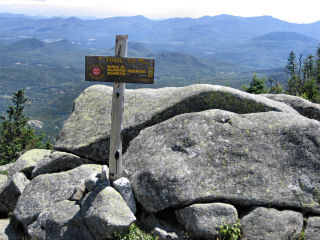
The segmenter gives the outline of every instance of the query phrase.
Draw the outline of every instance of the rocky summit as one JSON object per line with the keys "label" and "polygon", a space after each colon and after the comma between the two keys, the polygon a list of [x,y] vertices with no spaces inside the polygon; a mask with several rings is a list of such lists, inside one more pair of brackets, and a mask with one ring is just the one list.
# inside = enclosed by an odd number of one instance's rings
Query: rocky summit
{"label": "rocky summit", "polygon": [[[144,89],[126,90],[123,118],[124,149],[126,148],[131,140],[137,136],[141,130],[147,127],[152,126],[183,113],[196,112],[212,109],[222,109],[238,113],[246,113],[272,111],[295,112],[294,109],[285,104],[249,94],[235,89],[220,86],[204,85],[193,85],[180,88]],[[73,113],[64,125],[54,148],[61,151],[70,152],[83,157],[88,158],[100,163],[108,163],[108,150],[111,119],[112,88],[104,85],[95,85],[87,89],[75,100]]]}
{"label": "rocky summit", "polygon": [[221,229],[229,225],[241,231],[241,239],[252,240],[280,240],[297,239],[320,240],[320,131],[319,112],[320,106],[299,98],[283,95],[253,95],[227,87],[208,85],[197,85],[175,88],[126,90],[123,126],[123,172],[115,182],[110,181],[108,173],[108,153],[110,132],[112,87],[96,85],[87,89],[75,100],[73,112],[62,128],[54,150],[35,149],[24,153],[15,163],[0,167],[0,239],[79,239],[98,240],[111,239],[127,230],[133,222],[159,239],[215,239],[222,236]]}

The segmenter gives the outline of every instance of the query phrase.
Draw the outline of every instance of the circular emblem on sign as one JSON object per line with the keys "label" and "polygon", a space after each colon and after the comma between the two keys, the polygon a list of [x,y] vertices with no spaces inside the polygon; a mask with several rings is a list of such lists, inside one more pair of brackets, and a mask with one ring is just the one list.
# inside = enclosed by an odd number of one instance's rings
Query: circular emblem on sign
{"label": "circular emblem on sign", "polygon": [[101,69],[98,67],[96,66],[92,68],[92,74],[95,76],[99,76],[101,73]]}

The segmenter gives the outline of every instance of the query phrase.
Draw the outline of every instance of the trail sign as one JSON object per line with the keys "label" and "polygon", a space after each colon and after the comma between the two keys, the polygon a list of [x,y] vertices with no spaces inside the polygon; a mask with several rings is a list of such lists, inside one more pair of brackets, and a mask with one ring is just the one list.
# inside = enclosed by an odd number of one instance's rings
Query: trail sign
{"label": "trail sign", "polygon": [[115,56],[85,56],[85,80],[88,81],[113,82],[130,83],[137,83],[154,84],[154,69],[155,61],[154,59],[140,58],[134,58]]}
{"label": "trail sign", "polygon": [[[122,170],[122,140],[123,136],[122,127],[124,103],[124,99],[125,83],[145,83],[154,84],[154,73],[155,59],[138,58],[127,58],[127,45],[128,35],[116,35],[115,56],[85,56],[85,81],[114,82],[113,87],[111,118],[110,143],[109,158],[109,174],[112,181],[121,176]],[[101,176],[106,175],[106,168],[104,165]]]}

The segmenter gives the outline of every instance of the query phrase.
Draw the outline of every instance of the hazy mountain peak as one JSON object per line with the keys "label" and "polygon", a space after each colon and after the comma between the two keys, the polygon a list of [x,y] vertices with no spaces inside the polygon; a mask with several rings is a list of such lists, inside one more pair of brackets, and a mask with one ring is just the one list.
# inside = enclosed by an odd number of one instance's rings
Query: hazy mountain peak
{"label": "hazy mountain peak", "polygon": [[28,38],[19,41],[12,44],[11,43],[11,47],[21,49],[35,49],[40,48],[46,45],[45,44],[43,41],[42,41],[38,39],[34,38]]}
{"label": "hazy mountain peak", "polygon": [[263,40],[280,41],[290,41],[309,42],[317,42],[318,40],[296,32],[282,32],[278,31],[280,32],[273,32],[259,36],[254,38],[254,40]]}

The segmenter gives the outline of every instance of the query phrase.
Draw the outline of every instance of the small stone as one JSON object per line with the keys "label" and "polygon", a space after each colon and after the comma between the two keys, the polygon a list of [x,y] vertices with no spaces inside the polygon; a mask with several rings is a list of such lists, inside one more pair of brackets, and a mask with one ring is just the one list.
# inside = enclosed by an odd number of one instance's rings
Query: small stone
{"label": "small stone", "polygon": [[219,203],[210,203],[208,204],[195,204],[190,206],[183,209],[177,210],[175,212],[178,219],[179,223],[183,225],[186,231],[191,233],[194,237],[202,239],[214,239],[219,235],[217,230],[221,224],[225,223],[232,224],[236,223],[238,218],[237,210],[233,206],[229,204]]}
{"label": "small stone", "polygon": [[156,239],[163,240],[177,240],[179,239],[178,235],[174,232],[168,232],[163,229],[162,229],[158,227],[157,228],[156,227],[152,233],[154,236],[159,237]]}
{"label": "small stone", "polygon": [[103,164],[102,171],[100,179],[102,182],[110,180],[109,179],[109,170],[108,166],[104,165]]}
{"label": "small stone", "polygon": [[30,181],[27,179],[23,173],[16,173],[4,183],[0,189],[0,209],[2,209],[2,213],[8,213],[13,211],[21,194]]}
{"label": "small stone", "polygon": [[88,227],[90,231],[96,240],[104,240],[112,237],[115,232],[120,233],[126,230],[136,219],[134,215],[124,201],[121,196],[116,190],[109,186],[106,186],[102,183],[91,192],[85,196],[81,203],[81,210],[84,221]]}
{"label": "small stone", "polygon": [[99,179],[95,176],[97,175],[93,175],[91,176],[85,180],[85,186],[87,191],[89,192],[93,190],[99,183]]}
{"label": "small stone", "polygon": [[241,220],[242,236],[242,240],[249,240],[253,239],[258,240],[264,240],[287,239],[298,239],[303,227],[303,217],[301,213],[296,212],[287,210],[281,211],[272,208],[268,209],[268,208],[259,207],[255,209]]}
{"label": "small stone", "polygon": [[307,221],[307,225],[305,233],[305,239],[308,240],[320,240],[320,217],[310,217]]}
{"label": "small stone", "polygon": [[135,199],[129,179],[122,177],[113,182],[113,187],[118,191],[129,207],[131,211],[135,214],[136,212],[136,203]]}
{"label": "small stone", "polygon": [[3,240],[19,240],[28,239],[26,235],[23,231],[22,229],[16,227],[14,222],[12,220],[8,219],[0,219],[0,239]]}
{"label": "small stone", "polygon": [[76,187],[74,193],[70,199],[70,200],[75,201],[80,201],[83,197],[85,193],[86,189],[85,181],[83,180],[80,184],[80,185]]}
{"label": "small stone", "polygon": [[42,211],[36,221],[28,227],[28,233],[32,239],[36,239],[57,240],[57,239],[70,240],[78,239],[82,240],[93,240],[92,236],[85,225],[81,216],[79,204],[78,206],[75,202],[73,202],[66,200],[55,204],[49,208]]}

